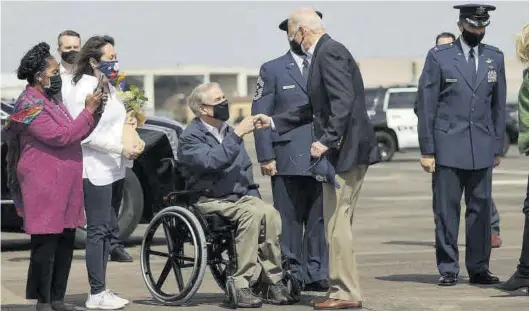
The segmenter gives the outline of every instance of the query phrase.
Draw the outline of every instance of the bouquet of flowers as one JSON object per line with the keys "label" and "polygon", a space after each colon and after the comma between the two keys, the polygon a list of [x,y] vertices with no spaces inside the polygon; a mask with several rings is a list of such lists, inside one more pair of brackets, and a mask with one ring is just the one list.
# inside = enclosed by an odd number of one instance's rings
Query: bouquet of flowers
{"label": "bouquet of flowers", "polygon": [[125,91],[125,80],[126,75],[122,74],[117,77],[115,86],[117,90],[117,94],[127,110],[128,116],[136,118],[138,126],[142,126],[146,120],[145,105],[148,100],[145,96],[144,91],[140,90],[137,86],[131,85],[129,86],[129,90]]}
{"label": "bouquet of flowers", "polygon": [[148,99],[144,96],[144,92],[134,85],[129,85],[129,90],[125,91],[125,85],[124,81],[125,75],[119,75],[116,80],[115,86],[116,88],[117,94],[120,100],[124,105],[127,112],[127,118],[123,130],[123,148],[128,152],[133,150],[138,151],[143,151],[145,144],[143,140],[139,136],[136,130],[137,125],[138,126],[142,127],[146,119],[146,115],[144,107],[146,102]]}

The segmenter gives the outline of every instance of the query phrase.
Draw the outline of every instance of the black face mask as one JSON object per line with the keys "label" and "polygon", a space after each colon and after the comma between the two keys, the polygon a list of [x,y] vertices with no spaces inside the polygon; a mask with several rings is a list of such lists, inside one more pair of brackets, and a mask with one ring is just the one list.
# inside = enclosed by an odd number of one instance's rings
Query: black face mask
{"label": "black face mask", "polygon": [[289,41],[290,47],[292,51],[293,52],[298,55],[303,57],[303,56],[307,55],[302,51],[301,44],[299,43],[297,43],[294,39]]}
{"label": "black face mask", "polygon": [[62,81],[61,77],[59,74],[52,76],[49,78],[50,84],[47,86],[43,86],[44,91],[45,91],[48,96],[52,97],[61,91],[62,85]]}
{"label": "black face mask", "polygon": [[228,120],[230,116],[229,109],[228,101],[226,100],[214,106],[213,107],[213,118],[216,119],[223,121],[227,121]]}
{"label": "black face mask", "polygon": [[462,34],[463,40],[472,48],[480,44],[480,43],[484,37],[485,33],[476,34],[466,30],[467,29],[463,29]]}
{"label": "black face mask", "polygon": [[61,53],[61,57],[65,62],[69,64],[73,64],[74,63],[77,56],[79,52],[77,51],[71,50],[73,51],[63,52]]}

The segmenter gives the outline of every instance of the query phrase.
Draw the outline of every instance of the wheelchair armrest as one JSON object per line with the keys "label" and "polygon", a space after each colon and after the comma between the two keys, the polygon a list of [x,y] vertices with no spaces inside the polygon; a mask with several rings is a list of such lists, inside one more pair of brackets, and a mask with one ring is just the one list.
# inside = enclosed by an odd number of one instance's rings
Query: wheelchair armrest
{"label": "wheelchair armrest", "polygon": [[163,197],[164,200],[167,200],[172,197],[173,198],[174,198],[191,195],[198,195],[198,196],[202,195],[206,195],[211,193],[211,190],[207,189],[203,190],[189,190],[173,191]]}
{"label": "wheelchair armrest", "polygon": [[258,184],[250,184],[247,188],[250,190],[255,190],[259,189],[260,185]]}

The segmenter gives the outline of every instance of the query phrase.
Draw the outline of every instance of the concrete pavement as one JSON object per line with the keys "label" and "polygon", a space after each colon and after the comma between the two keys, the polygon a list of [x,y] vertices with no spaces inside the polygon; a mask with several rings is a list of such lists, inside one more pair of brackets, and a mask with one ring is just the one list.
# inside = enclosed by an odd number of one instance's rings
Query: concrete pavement
{"label": "concrete pavement", "polygon": [[[529,295],[523,291],[508,294],[486,286],[480,287],[469,285],[465,270],[461,271],[462,280],[457,287],[441,288],[436,285],[438,276],[435,265],[433,225],[430,190],[430,176],[422,172],[417,161],[418,153],[398,154],[393,162],[375,165],[368,171],[355,214],[354,227],[357,255],[366,310],[403,310],[416,311],[435,310],[442,311],[529,310]],[[493,250],[490,270],[505,281],[515,269],[520,252],[523,221],[521,206],[524,198],[527,179],[527,158],[517,155],[514,145],[508,156],[494,174],[494,196],[501,218],[501,234],[505,244],[499,249]],[[33,310],[31,301],[23,300],[28,263],[27,237],[22,234],[2,233],[2,248],[12,246],[15,250],[2,251],[2,267],[1,296],[2,310],[18,311]],[[132,246],[128,249],[135,259],[134,263],[108,263],[108,287],[133,302],[125,310],[167,310],[171,307],[161,306],[154,302],[143,282],[139,260],[139,242],[146,226],[142,224],[136,231],[131,241]],[[208,271],[199,292],[191,302],[191,306],[174,307],[183,310],[222,310],[223,295]],[[84,256],[84,251],[78,250],[75,254],[69,285],[67,301],[83,307],[88,287]],[[264,305],[263,310],[310,310],[310,302],[317,293],[305,293],[300,304],[281,307]],[[271,201],[269,181],[261,176],[256,165],[255,174],[265,200]],[[464,221],[460,229],[460,253],[464,256]],[[249,151],[254,160],[253,143],[249,142]],[[154,263],[161,269],[164,262]],[[464,267],[464,257],[460,266]]]}

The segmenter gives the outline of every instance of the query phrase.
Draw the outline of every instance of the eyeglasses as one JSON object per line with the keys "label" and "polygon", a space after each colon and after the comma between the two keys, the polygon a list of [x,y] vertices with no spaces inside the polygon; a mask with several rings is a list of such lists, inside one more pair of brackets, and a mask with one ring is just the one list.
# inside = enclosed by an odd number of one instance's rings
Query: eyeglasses
{"label": "eyeglasses", "polygon": [[[321,160],[322,159],[321,157],[319,158],[306,169],[301,168],[301,166],[294,160],[292,156],[289,157],[292,162],[298,169],[304,173],[311,171]],[[297,156],[297,158],[301,158],[302,157],[307,156],[311,157],[312,156],[308,153],[302,153]]]}

